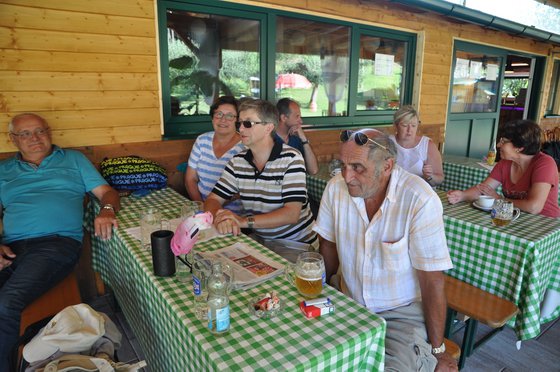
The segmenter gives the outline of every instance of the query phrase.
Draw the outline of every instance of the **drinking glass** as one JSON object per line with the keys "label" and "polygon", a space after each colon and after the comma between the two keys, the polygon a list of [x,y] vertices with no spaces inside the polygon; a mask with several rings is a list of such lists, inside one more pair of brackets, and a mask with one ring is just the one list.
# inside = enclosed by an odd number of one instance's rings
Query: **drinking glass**
{"label": "drinking glass", "polygon": [[199,211],[203,211],[204,209],[204,203],[201,201],[189,201],[182,206],[181,211],[181,219],[184,220],[192,216],[198,212]]}
{"label": "drinking glass", "polygon": [[494,202],[491,213],[492,223],[495,226],[506,226],[517,219],[520,214],[520,209],[513,206],[513,202],[501,199],[496,199]]}
{"label": "drinking glass", "polygon": [[286,276],[289,281],[294,284],[299,293],[305,297],[310,298],[318,297],[322,292],[326,276],[324,262],[322,255],[316,252],[303,252],[298,257],[295,265],[289,264],[286,269]]}
{"label": "drinking glass", "polygon": [[145,209],[141,213],[140,218],[141,238],[142,244],[145,249],[149,249],[151,245],[151,240],[150,236],[152,232],[156,231],[161,230],[161,224],[162,220],[160,211],[156,208],[150,207]]}

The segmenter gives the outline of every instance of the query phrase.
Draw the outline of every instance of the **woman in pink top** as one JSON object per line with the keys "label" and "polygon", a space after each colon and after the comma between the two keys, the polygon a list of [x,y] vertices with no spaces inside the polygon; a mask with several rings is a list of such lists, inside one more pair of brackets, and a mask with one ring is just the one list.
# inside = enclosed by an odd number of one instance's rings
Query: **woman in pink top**
{"label": "woman in pink top", "polygon": [[499,148],[501,160],[496,164],[488,177],[480,184],[463,191],[455,190],[447,192],[448,200],[451,204],[463,201],[474,201],[482,194],[491,196],[495,198],[502,198],[494,190],[501,184],[505,198],[512,201],[515,206],[526,212],[556,218],[560,217],[560,209],[558,205],[558,188],[559,178],[556,164],[552,157],[540,152],[541,128],[535,123],[528,120],[517,120],[507,123],[500,131],[497,146]]}

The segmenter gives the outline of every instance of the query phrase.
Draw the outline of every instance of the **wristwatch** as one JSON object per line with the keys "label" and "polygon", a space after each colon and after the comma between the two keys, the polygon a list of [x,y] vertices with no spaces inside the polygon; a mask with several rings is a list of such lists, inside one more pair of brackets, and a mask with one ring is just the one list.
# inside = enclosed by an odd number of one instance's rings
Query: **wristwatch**
{"label": "wristwatch", "polygon": [[114,213],[115,211],[113,205],[109,204],[104,204],[101,208],[101,209],[106,210],[110,210]]}
{"label": "wristwatch", "polygon": [[440,354],[445,352],[446,350],[445,344],[444,342],[438,347],[432,347],[432,354]]}
{"label": "wristwatch", "polygon": [[253,229],[254,227],[255,220],[253,215],[248,215],[247,218],[247,224],[249,229]]}
{"label": "wristwatch", "polygon": [[310,143],[309,140],[306,139],[305,141],[302,141],[302,145],[309,144]]}

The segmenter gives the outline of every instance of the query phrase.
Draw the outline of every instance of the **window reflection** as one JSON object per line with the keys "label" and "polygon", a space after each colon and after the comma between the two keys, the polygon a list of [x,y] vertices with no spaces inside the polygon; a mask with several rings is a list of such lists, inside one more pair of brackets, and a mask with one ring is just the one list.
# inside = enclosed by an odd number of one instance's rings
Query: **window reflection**
{"label": "window reflection", "polygon": [[292,98],[299,102],[301,106],[302,116],[347,116],[348,103],[349,61],[350,37],[350,27],[307,20],[278,16],[277,21],[275,75],[275,90],[276,100],[286,97]]}
{"label": "window reflection", "polygon": [[402,95],[403,73],[406,62],[406,53],[407,43],[401,41],[366,35],[360,36],[360,51],[359,68],[358,89],[356,107],[357,110],[398,110],[402,101]]}
{"label": "window reflection", "polygon": [[480,54],[461,51],[456,51],[455,60],[455,69],[453,75],[453,82],[451,106],[451,112],[455,113],[472,112],[495,112],[497,108],[497,103],[500,96],[498,90],[501,73],[502,58]]}
{"label": "window reflection", "polygon": [[169,77],[171,109],[172,116],[208,114],[211,103],[221,95],[233,95],[238,98],[244,96],[260,97],[260,77],[259,21],[184,11],[167,10]]}

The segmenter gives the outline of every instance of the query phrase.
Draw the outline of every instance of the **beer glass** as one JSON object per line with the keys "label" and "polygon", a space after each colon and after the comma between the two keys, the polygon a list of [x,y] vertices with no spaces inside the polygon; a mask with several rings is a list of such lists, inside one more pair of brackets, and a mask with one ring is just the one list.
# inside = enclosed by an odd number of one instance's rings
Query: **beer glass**
{"label": "beer glass", "polygon": [[520,213],[520,209],[513,206],[513,202],[502,199],[496,199],[494,202],[491,213],[492,223],[495,226],[505,226],[509,225],[513,221],[514,221],[519,217]]}
{"label": "beer glass", "polygon": [[324,262],[322,255],[315,252],[303,252],[298,257],[295,265],[291,264],[286,267],[286,277],[296,288],[300,294],[307,298],[314,298],[321,295],[326,276]]}

